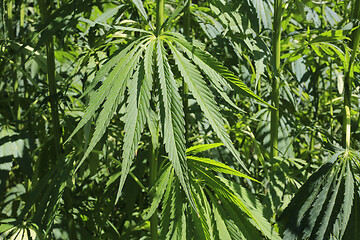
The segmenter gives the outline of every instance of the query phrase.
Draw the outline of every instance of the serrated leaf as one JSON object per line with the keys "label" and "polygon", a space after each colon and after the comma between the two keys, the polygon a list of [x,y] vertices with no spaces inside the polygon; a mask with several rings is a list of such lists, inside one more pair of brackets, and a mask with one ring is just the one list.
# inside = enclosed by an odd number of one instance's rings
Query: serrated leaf
{"label": "serrated leaf", "polygon": [[241,178],[246,178],[253,181],[260,183],[259,181],[231,168],[225,164],[214,160],[213,159],[196,157],[194,156],[187,156],[188,159],[193,161],[189,162],[195,164],[196,164],[201,167],[215,171],[233,175],[236,176],[243,177]]}
{"label": "serrated leaf", "polygon": [[153,187],[149,193],[150,196],[153,196],[153,198],[150,206],[146,213],[143,217],[144,220],[148,220],[155,212],[159,205],[163,196],[167,186],[170,181],[169,180],[172,175],[172,168],[169,166],[167,166],[164,171],[160,176]]}
{"label": "serrated leaf", "polygon": [[215,58],[205,51],[201,49],[194,46],[189,42],[180,34],[167,32],[165,35],[170,36],[172,40],[173,40],[185,47],[195,55],[203,62],[213,69],[225,79],[229,82],[232,87],[241,94],[248,97],[253,98],[260,102],[265,104],[272,108],[274,108],[263,100],[249,89],[244,83],[229,70],[215,59]]}
{"label": "serrated leaf", "polygon": [[282,215],[292,215],[286,225],[286,229],[284,233],[284,239],[311,239],[322,240],[332,238],[341,239],[345,232],[351,214],[354,194],[354,184],[350,165],[351,155],[343,151],[339,151],[330,158],[328,162],[321,167],[318,171],[313,174],[301,188]]}
{"label": "serrated leaf", "polygon": [[198,184],[192,184],[194,190],[193,193],[195,203],[199,214],[197,215],[196,216],[195,211],[193,215],[196,221],[198,217],[199,219],[201,224],[195,224],[195,231],[197,232],[197,236],[201,238],[202,239],[211,240],[209,239],[214,239],[213,235],[212,224],[210,213],[211,211],[209,205],[209,204],[203,191],[199,186]]}
{"label": "serrated leaf", "polygon": [[[321,218],[321,222],[319,223],[319,227],[316,233],[317,240],[318,239],[328,239],[328,237],[333,234],[331,234],[330,233],[326,234],[327,231],[329,227],[333,227],[329,224],[331,217],[337,209],[334,209],[342,179],[344,171],[341,171],[339,168],[339,172],[336,171],[334,175],[334,181],[331,187],[332,187],[330,194],[329,192],[327,197],[328,203],[323,207],[326,207],[319,218]],[[340,200],[343,204],[342,197],[342,195]],[[340,171],[340,176],[335,176],[339,174],[339,173]],[[334,231],[330,230],[331,233]]]}
{"label": "serrated leaf", "polygon": [[227,89],[232,89],[230,85],[226,82],[222,76],[213,69],[200,60],[199,58],[190,52],[187,48],[183,47],[182,48],[182,49],[187,55],[191,60],[193,60],[196,65],[208,76],[208,80],[210,81],[212,85],[223,99],[232,107],[243,113],[246,112],[241,109],[229,98],[228,94],[224,91],[224,87],[229,88]]}
{"label": "serrated leaf", "polygon": [[327,195],[329,192],[332,185],[334,179],[324,178],[323,182],[324,182],[325,186],[323,186],[321,190],[319,187],[319,192],[315,190],[309,199],[313,199],[313,202],[309,202],[310,205],[309,210],[305,209],[305,211],[309,211],[309,217],[310,218],[306,219],[306,215],[301,219],[302,223],[304,218],[307,220],[307,224],[304,230],[303,229],[303,234],[304,238],[308,238],[310,236],[321,211],[326,207],[326,203],[325,202]]}
{"label": "serrated leaf", "polygon": [[264,235],[270,239],[280,239],[276,231],[272,228],[271,224],[267,221],[263,215],[261,210],[257,207],[253,207],[254,201],[244,198],[248,193],[244,193],[238,194],[235,190],[234,184],[227,180],[213,176],[209,173],[198,167],[194,166],[196,170],[204,179],[204,181],[217,195],[235,206],[246,216],[250,218],[251,224],[264,234]]}
{"label": "serrated leaf", "polygon": [[160,235],[160,239],[173,240],[182,239],[186,240],[186,226],[185,205],[181,194],[179,182],[172,178],[173,182],[174,180],[176,184],[172,184],[170,194],[166,194],[166,206],[167,210],[166,215],[166,220],[162,221],[162,227]]}
{"label": "serrated leaf", "polygon": [[337,218],[336,222],[339,222],[338,225],[341,230],[340,235],[339,233],[340,238],[338,239],[342,239],[344,235],[346,228],[342,226],[347,226],[348,222],[350,218],[352,206],[353,206],[354,194],[354,183],[353,174],[351,170],[350,162],[348,162],[346,168],[345,188],[344,195],[344,200],[341,208],[340,211],[339,217]]}
{"label": "serrated leaf", "polygon": [[252,215],[250,221],[257,229],[269,239],[274,240],[276,239],[279,240],[281,239],[279,235],[275,230],[268,220],[264,215],[262,205],[251,192],[241,186],[241,185],[223,178],[220,181],[224,182],[235,195],[239,199],[242,201]]}
{"label": "serrated leaf", "polygon": [[202,169],[198,167],[194,166],[194,167],[199,174],[203,177],[206,183],[207,184],[219,195],[223,197],[240,208],[245,214],[251,218],[256,222],[257,222],[257,218],[255,220],[253,215],[241,200],[221,181],[216,177],[211,175],[209,174],[211,173],[206,172]]}
{"label": "serrated leaf", "polygon": [[185,153],[186,149],[185,144],[185,137],[184,135],[185,131],[184,124],[185,126],[183,107],[180,95],[178,91],[178,88],[166,56],[166,52],[163,45],[162,40],[158,39],[156,48],[157,54],[157,60],[159,79],[161,94],[160,106],[163,136],[164,138],[165,149],[167,153],[182,186],[192,206],[196,209],[195,205],[192,199],[190,187]]}
{"label": "serrated leaf", "polygon": [[[232,239],[243,240],[243,239],[250,240],[256,240],[260,238],[260,232],[248,221],[249,217],[236,206],[232,205],[227,199],[220,195],[215,198],[208,190],[208,195],[209,195],[212,203],[216,206],[216,210],[219,212],[220,216],[225,222],[226,229],[228,233],[231,237],[228,239]],[[220,230],[219,228],[219,234],[220,240],[223,234]],[[229,238],[224,238],[227,239]]]}
{"label": "serrated leaf", "polygon": [[173,192],[173,184],[175,184],[174,177],[174,171],[172,171],[170,176],[169,177],[169,181],[166,188],[164,197],[162,203],[163,201],[162,208],[160,230],[159,238],[161,239],[165,239],[167,234],[171,229],[170,225],[172,222],[170,221]]}
{"label": "serrated leaf", "polygon": [[284,232],[284,239],[298,239],[297,235],[302,235],[302,220],[316,198],[317,194],[320,192],[323,183],[326,179],[327,174],[332,168],[334,163],[337,158],[341,153],[338,153],[334,155],[307,180],[304,185],[300,188],[295,196],[287,207],[283,212],[280,218],[287,223],[287,228]]}
{"label": "serrated leaf", "polygon": [[123,59],[133,46],[136,45],[146,38],[147,37],[143,37],[131,43],[124,49],[114,56],[103,65],[95,76],[89,87],[88,87],[82,95],[81,98],[83,97],[93,90],[93,89],[98,83],[100,81],[109,74],[110,70],[112,69],[115,64],[119,63],[120,60]]}
{"label": "serrated leaf", "polygon": [[[145,68],[144,64],[151,65],[155,41],[151,41],[146,48],[145,57],[137,70],[134,74],[132,80],[128,81],[128,89],[129,95],[126,113],[124,118],[125,126],[125,133],[123,142],[122,167],[122,171],[117,195],[120,195],[127,176],[129,172],[131,164],[138,146],[147,118],[147,112],[150,106],[151,91],[153,79],[151,70]],[[116,200],[117,203],[118,198]]]}
{"label": "serrated leaf", "polygon": [[173,20],[180,14],[187,4],[189,0],[180,0],[176,8],[169,17],[165,20],[160,29],[165,29],[165,30],[169,29],[170,26]]}
{"label": "serrated leaf", "polygon": [[[113,86],[116,81],[118,74],[122,69],[123,65],[125,65],[131,60],[129,56],[134,54],[138,49],[141,45],[141,41],[136,41],[123,50],[116,56],[111,59],[108,63],[104,65],[102,69],[99,70],[99,72],[93,81],[93,84],[89,86],[89,90],[86,90],[84,94],[86,94],[92,91],[93,93],[88,106],[86,109],[84,114],[82,118],[75,129],[65,142],[65,143],[69,142],[76,133],[90,120],[103,102],[109,93]],[[98,90],[93,91],[93,88],[99,81],[103,79],[107,75],[108,75]],[[129,52],[129,51],[136,43],[137,45],[133,50]],[[118,63],[115,68],[111,70],[111,68],[117,63]],[[142,41],[146,41],[143,38]]]}
{"label": "serrated leaf", "polygon": [[214,96],[211,91],[207,86],[200,73],[193,64],[180,53],[172,44],[168,42],[169,47],[172,51],[175,61],[184,79],[187,84],[189,89],[197,101],[206,118],[209,120],[210,124],[218,136],[224,144],[230,151],[237,160],[242,167],[248,172],[247,168],[241,159],[239,154],[234,147],[228,134],[224,126],[225,124],[220,113],[220,110],[215,101]]}
{"label": "serrated leaf", "polygon": [[144,19],[148,22],[150,27],[153,31],[154,29],[151,22],[148,17],[145,9],[141,0],[131,0],[137,8],[141,14]]}
{"label": "serrated leaf", "polygon": [[[125,90],[126,84],[128,80],[132,75],[133,70],[141,55],[145,47],[141,45],[138,47],[140,48],[136,47],[126,55],[118,65],[113,69],[108,78],[96,93],[96,97],[90,100],[90,105],[86,110],[84,115],[77,127],[74,131],[72,135],[84,124],[88,121],[99,107],[103,100],[104,102],[101,111],[96,121],[96,125],[95,130],[91,139],[89,145],[84,154],[84,155],[78,164],[75,171],[77,171],[84,161],[88,156],[96,145],[105,132],[105,131],[111,120],[120,102],[122,97]],[[118,192],[116,199],[118,199],[120,193]]]}
{"label": "serrated leaf", "polygon": [[215,221],[218,233],[219,233],[219,239],[232,239],[228,230],[227,227],[228,224],[225,221],[224,217],[221,216],[218,209],[215,204],[216,204],[216,201],[214,205],[214,202],[212,206]]}
{"label": "serrated leaf", "polygon": [[215,143],[211,144],[202,144],[196,145],[191,147],[186,150],[186,154],[195,154],[208,150],[215,148],[216,148],[223,145],[223,143]]}

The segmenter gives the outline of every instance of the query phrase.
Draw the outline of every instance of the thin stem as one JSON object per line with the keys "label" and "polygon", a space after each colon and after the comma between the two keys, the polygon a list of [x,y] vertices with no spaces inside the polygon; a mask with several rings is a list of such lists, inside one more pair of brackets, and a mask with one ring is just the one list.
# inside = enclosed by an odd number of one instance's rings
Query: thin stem
{"label": "thin stem", "polygon": [[[157,178],[158,157],[158,144],[153,144],[152,147],[150,167],[150,186],[154,186],[156,182]],[[150,225],[151,239],[153,240],[157,240],[158,238],[158,217],[156,212],[151,216],[150,221]],[[151,197],[153,198],[155,194],[155,192]]]}
{"label": "thin stem", "polygon": [[[188,146],[189,132],[189,112],[188,95],[189,89],[188,91],[188,86],[183,78],[182,83],[182,87],[183,91],[182,93],[184,113],[185,115],[185,129],[186,143]],[[191,3],[191,0],[189,0],[187,4],[184,9],[184,34],[186,37],[190,37],[191,35],[191,26],[190,28],[191,20],[191,11],[190,7]]]}
{"label": "thin stem", "polygon": [[[55,67],[54,44],[54,40],[52,35],[46,43],[47,65],[47,79],[49,86],[50,104],[53,127],[52,129],[54,140],[53,139],[55,159],[57,159],[60,154],[61,150],[60,139],[61,141],[61,129],[60,125],[58,109],[57,94],[57,85],[55,75]],[[43,22],[46,22],[50,15],[51,11],[51,7],[53,3],[51,0],[49,4],[49,1],[43,0],[39,2],[41,3],[42,15]]]}
{"label": "thin stem", "polygon": [[359,235],[358,227],[356,226],[359,226],[359,215],[358,210],[359,212],[358,205],[358,201],[359,197],[357,196],[355,196],[354,202],[354,206],[355,210],[354,208],[355,218],[354,216],[355,220],[355,225],[354,223],[355,228],[354,235],[354,239],[356,239]]}
{"label": "thin stem", "polygon": [[[157,133],[155,133],[155,136],[152,136],[152,144],[150,164],[150,187],[154,186],[156,182],[157,178],[158,160],[159,138],[159,127],[157,124]],[[161,27],[164,21],[164,8],[165,0],[157,0],[156,11],[156,36],[160,35],[161,31]],[[150,231],[151,239],[154,240],[158,240],[158,217],[156,212],[156,210],[152,216],[151,215],[150,222]],[[153,198],[154,196],[155,195],[150,196]]]}
{"label": "thin stem", "polygon": [[[312,86],[313,89],[314,103],[313,105],[314,111],[312,115],[313,116],[314,128],[316,125],[318,115],[319,105],[319,96],[320,98],[319,91],[319,79],[321,76],[321,71],[322,69],[321,62],[319,59],[319,62],[316,62],[315,70],[314,71],[311,78]],[[314,150],[315,143],[316,131],[312,131],[310,141],[309,151],[308,160],[308,167],[310,167],[312,158],[312,154],[311,154]]]}
{"label": "thin stem", "polygon": [[47,58],[47,76],[49,87],[50,101],[51,109],[51,113],[53,125],[54,143],[56,154],[57,157],[60,153],[60,137],[61,139],[59,116],[58,110],[57,93],[57,86],[55,76],[55,64],[54,49],[54,45],[53,38],[51,38],[51,40],[46,44]]}
{"label": "thin stem", "polygon": [[279,75],[280,63],[281,41],[281,30],[282,8],[282,0],[274,0],[274,10],[273,35],[274,33],[273,40],[273,54],[275,66],[275,73],[272,80],[272,93],[271,97],[272,101],[272,105],[276,108],[271,110],[271,158],[278,156],[278,133],[280,116],[279,111],[279,82],[280,80]]}
{"label": "thin stem", "polygon": [[331,59],[330,62],[330,71],[329,75],[330,83],[330,113],[331,117],[330,122],[330,128],[331,136],[333,139],[334,135],[334,122],[333,117],[334,119],[333,102],[333,87],[332,82],[333,84],[332,75],[333,69]]}
{"label": "thin stem", "polygon": [[[353,69],[356,55],[360,40],[360,32],[358,27],[351,36],[351,40],[352,53],[349,61],[348,68],[346,71],[344,83],[344,110],[343,129],[344,143],[346,150],[350,150],[351,128],[351,103],[352,87]],[[360,16],[360,1],[358,0],[352,2],[352,18],[355,20],[359,20]]]}
{"label": "thin stem", "polygon": [[14,39],[14,35],[13,20],[13,1],[7,1],[7,23],[8,37],[11,41],[12,40]]}
{"label": "thin stem", "polygon": [[184,35],[188,37],[191,35],[191,7],[190,9],[191,4],[191,0],[189,0],[187,4],[184,9]]}
{"label": "thin stem", "polygon": [[156,32],[158,36],[161,32],[161,27],[164,21],[164,12],[165,0],[157,0],[157,6],[156,4],[157,9],[156,16]]}

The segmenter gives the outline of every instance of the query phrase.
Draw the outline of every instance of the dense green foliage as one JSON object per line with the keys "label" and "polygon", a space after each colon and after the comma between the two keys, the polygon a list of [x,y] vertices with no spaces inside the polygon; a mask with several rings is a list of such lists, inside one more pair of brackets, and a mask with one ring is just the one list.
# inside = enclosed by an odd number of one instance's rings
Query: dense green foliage
{"label": "dense green foliage", "polygon": [[157,1],[43,0],[34,1],[16,0],[2,0],[0,11],[0,239],[166,239],[360,239],[360,142],[359,85],[360,0],[337,1],[263,0]]}

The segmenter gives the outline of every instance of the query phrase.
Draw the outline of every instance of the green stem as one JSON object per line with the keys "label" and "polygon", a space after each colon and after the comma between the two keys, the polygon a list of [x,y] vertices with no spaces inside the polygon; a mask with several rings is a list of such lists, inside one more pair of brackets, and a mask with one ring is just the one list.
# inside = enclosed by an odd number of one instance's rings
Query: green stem
{"label": "green stem", "polygon": [[57,86],[55,76],[55,65],[54,48],[54,44],[52,36],[49,41],[46,45],[47,59],[47,78],[49,86],[50,101],[51,109],[51,113],[53,125],[53,130],[52,128],[54,139],[54,144],[56,156],[59,156],[61,147],[60,144],[61,134],[60,130],[61,131],[59,119],[58,107],[57,96],[56,98],[57,92]]}
{"label": "green stem", "polygon": [[[360,38],[360,31],[358,27],[351,35],[351,40],[352,53],[349,61],[348,68],[346,71],[344,83],[344,110],[343,127],[344,145],[346,150],[349,150],[351,145],[350,143],[351,135],[351,105],[352,85],[353,71],[355,59],[356,56]],[[352,2],[352,11],[353,9],[352,17],[355,21],[360,19],[360,1],[357,0]]]}
{"label": "green stem", "polygon": [[355,196],[354,199],[354,206],[355,210],[354,208],[355,218],[354,216],[355,220],[355,225],[354,223],[355,228],[354,235],[354,239],[357,239],[359,235],[358,231],[359,221],[359,215],[358,210],[359,212],[358,205],[358,201],[359,197],[357,196]]}
{"label": "green stem", "polygon": [[[319,79],[321,76],[321,61],[318,62],[316,62],[315,70],[314,71],[311,78],[311,81],[313,85],[312,87],[313,89],[314,103],[312,107],[314,108],[314,111],[312,115],[313,116],[314,128],[316,125],[319,107],[319,97],[320,99],[319,92]],[[308,167],[310,167],[312,158],[312,153],[314,150],[315,143],[316,131],[313,131],[311,134],[308,159]]]}
{"label": "green stem", "polygon": [[184,35],[188,37],[191,35],[191,7],[190,9],[191,4],[191,0],[189,0],[187,4],[184,9]]}
{"label": "green stem", "polygon": [[350,149],[351,126],[351,80],[348,73],[347,73],[345,78],[344,87],[344,112],[343,127],[344,143],[345,149],[348,150]]}
{"label": "green stem", "polygon": [[8,37],[10,40],[14,39],[13,16],[13,1],[12,0],[8,1],[7,2],[7,23],[6,21],[8,33]]}
{"label": "green stem", "polygon": [[[158,160],[159,138],[159,127],[157,124],[157,130],[154,137],[153,135],[152,138],[152,147],[151,151],[150,168],[150,187],[156,186],[155,185],[157,178]],[[164,8],[165,0],[157,0],[156,5],[156,34],[157,36],[161,34],[161,27],[164,21]],[[152,216],[151,215],[150,222],[150,230],[151,240],[158,240],[158,217],[156,212],[156,210]],[[151,198],[154,198],[154,195],[152,195]]]}
{"label": "green stem", "polygon": [[330,62],[330,72],[329,76],[330,82],[330,117],[331,115],[330,124],[330,128],[331,136],[333,139],[334,135],[334,118],[333,101],[333,84],[332,75],[333,69],[331,59]]}
{"label": "green stem", "polygon": [[25,10],[26,6],[24,1],[21,1],[20,14],[20,23],[21,31],[23,32],[24,25],[25,21]]}
{"label": "green stem", "polygon": [[[189,90],[187,85],[184,79],[182,81],[182,87],[183,91],[182,93],[184,113],[185,115],[185,135],[186,143],[188,146],[188,139],[190,138],[189,133],[189,113],[188,94]],[[191,25],[190,27],[191,21],[191,10],[190,8],[191,4],[191,0],[189,0],[187,4],[184,9],[184,34],[187,38],[191,36]]]}
{"label": "green stem", "polygon": [[278,133],[280,116],[279,115],[279,80],[280,82],[279,73],[280,66],[281,38],[281,30],[282,8],[282,0],[274,0],[274,13],[273,32],[274,36],[273,37],[273,54],[275,66],[275,72],[274,76],[272,80],[272,93],[271,97],[272,101],[272,105],[276,108],[271,110],[271,158],[278,156]]}
{"label": "green stem", "polygon": [[[154,186],[155,186],[157,179],[158,164],[159,146],[159,132],[160,130],[159,125],[159,121],[154,119],[153,125],[154,123],[153,129],[157,129],[155,131],[151,131],[151,148],[150,169],[150,188]],[[151,239],[153,240],[157,240],[158,238],[158,217],[156,212],[156,210],[152,216],[151,215],[150,222],[150,229]],[[153,199],[155,196],[156,191],[149,196]],[[151,113],[155,114],[154,112]],[[157,83],[154,84],[157,85]]]}
{"label": "green stem", "polygon": [[[57,95],[57,85],[55,75],[55,67],[54,44],[54,40],[52,35],[46,43],[47,65],[47,81],[49,86],[50,104],[53,127],[52,130],[54,140],[53,141],[55,159],[57,159],[60,154],[61,150],[60,140],[61,138],[61,129],[60,125],[58,108]],[[51,8],[53,4],[53,0],[49,2],[45,0],[40,0],[40,7],[42,11],[42,16],[43,22],[46,22],[49,17],[51,13]]]}
{"label": "green stem", "polygon": [[161,32],[161,27],[164,21],[164,12],[165,0],[157,0],[157,6],[156,4],[157,9],[156,16],[156,32],[158,36]]}
{"label": "green stem", "polygon": [[[157,178],[158,157],[158,144],[152,144],[151,160],[150,165],[150,185],[151,187],[155,185]],[[150,221],[150,225],[151,239],[153,240],[157,240],[158,238],[158,217],[156,212],[151,216]],[[155,193],[152,193],[154,194],[150,197],[153,198],[154,198]]]}
{"label": "green stem", "polygon": [[[17,56],[13,50],[9,48],[9,52],[12,57],[12,60],[14,64],[11,65],[11,74],[13,82],[14,100],[13,107],[12,112],[13,110],[14,116],[13,121],[17,123],[17,126],[20,130],[20,124],[18,124],[21,117],[20,101],[19,96],[19,83],[17,73],[15,66],[17,62]],[[14,19],[13,10],[14,10],[13,1],[11,0],[12,1],[7,1],[7,20],[6,24],[8,35],[7,33],[9,40],[14,40],[15,38],[15,34],[14,27],[16,27],[16,24],[14,24],[13,19]]]}

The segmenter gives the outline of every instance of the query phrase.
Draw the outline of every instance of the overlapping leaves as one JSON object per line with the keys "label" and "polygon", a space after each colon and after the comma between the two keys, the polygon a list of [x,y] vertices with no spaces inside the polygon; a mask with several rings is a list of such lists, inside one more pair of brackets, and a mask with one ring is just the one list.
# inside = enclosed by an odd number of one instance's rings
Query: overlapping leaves
{"label": "overlapping leaves", "polygon": [[321,167],[314,173],[300,189],[282,215],[282,219],[286,224],[286,228],[284,232],[284,239],[289,240],[294,239],[314,239],[318,240],[327,239],[342,239],[346,231],[349,220],[352,212],[357,210],[353,207],[354,199],[359,193],[355,190],[359,187],[356,183],[354,176],[354,170],[359,171],[359,158],[358,153],[347,151],[342,151],[335,154]]}
{"label": "overlapping leaves", "polygon": [[[172,68],[168,61],[169,57],[174,59],[183,77],[212,127],[224,144],[232,153],[245,170],[246,168],[232,144],[228,134],[225,129],[223,120],[212,92],[206,84],[201,73],[196,65],[178,50],[174,43],[181,45],[182,49],[192,53],[194,62],[199,64],[199,68],[203,70],[220,91],[220,87],[227,81],[243,94],[261,101],[263,101],[255,94],[230,71],[209,54],[198,47],[193,47],[181,34],[167,34],[158,36],[146,35],[133,42],[113,56],[99,71],[89,88],[85,93],[90,95],[90,102],[81,120],[69,139],[77,132],[99,112],[96,119],[94,133],[77,168],[82,164],[102,137],[113,116],[117,111],[119,105],[127,99],[126,110],[124,119],[125,127],[125,133],[122,158],[122,171],[117,198],[118,199],[136,151],[149,114],[150,101],[160,100],[155,105],[159,104],[162,136],[166,151],[183,188],[189,199],[191,198],[186,159],[185,155],[184,114],[178,87],[173,75]],[[164,43],[171,49],[171,55],[165,50]],[[151,91],[155,86],[159,86],[160,91]],[[101,86],[95,90],[95,86],[101,81]],[[150,95],[159,93],[159,98]],[[157,84],[152,83],[157,80]]]}
{"label": "overlapping leaves", "polygon": [[173,168],[169,165],[165,165],[157,182],[151,191],[156,193],[152,200],[151,206],[145,213],[144,218],[147,219],[156,212],[159,206],[162,206],[161,216],[162,222],[162,227],[170,230],[168,231],[161,231],[160,239],[187,239],[187,235],[202,239],[260,239],[262,235],[269,239],[280,239],[278,234],[264,216],[264,210],[259,202],[253,194],[235,182],[216,176],[216,172],[234,175],[256,181],[220,162],[211,159],[195,156],[190,154],[198,153],[218,146],[218,144],[205,144],[203,145],[198,145],[188,149],[187,154],[189,165],[192,195],[198,212],[198,214],[184,202],[178,190],[179,183],[173,177]]}

